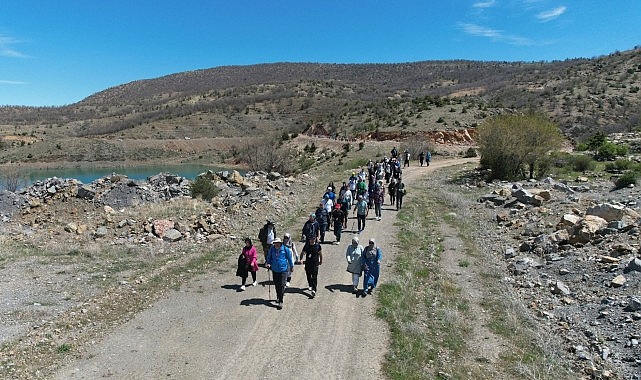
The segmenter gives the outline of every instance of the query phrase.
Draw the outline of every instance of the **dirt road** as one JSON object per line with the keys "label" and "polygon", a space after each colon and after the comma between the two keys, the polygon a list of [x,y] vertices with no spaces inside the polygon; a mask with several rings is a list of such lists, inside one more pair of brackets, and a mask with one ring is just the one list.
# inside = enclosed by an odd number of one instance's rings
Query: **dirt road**
{"label": "dirt road", "polygon": [[[223,273],[210,273],[197,278],[116,329],[103,341],[97,343],[89,356],[65,364],[56,379],[92,379],[102,377],[137,379],[165,378],[172,379],[265,379],[306,377],[312,379],[383,379],[382,366],[389,338],[386,324],[375,316],[376,296],[357,297],[351,293],[351,275],[346,272],[345,250],[353,235],[351,218],[340,245],[323,244],[323,261],[319,274],[319,291],[314,299],[309,296],[303,267],[296,266],[291,286],[285,295],[283,310],[275,308],[275,292],[268,280],[268,272],[263,268],[258,274],[259,286],[238,292],[239,278],[235,277],[235,268]],[[375,221],[373,209],[360,239],[363,245],[373,236],[384,252],[380,282],[389,281],[396,247],[394,243],[396,211],[387,203],[383,209],[382,221]],[[434,161],[429,168],[413,166],[404,170],[404,180],[408,183],[436,168],[472,161],[470,159]],[[301,220],[300,226],[290,232],[297,237],[305,220]],[[326,239],[333,242],[334,236],[330,231]],[[312,197],[310,209],[316,204]],[[302,249],[302,243],[297,243],[298,249]]]}

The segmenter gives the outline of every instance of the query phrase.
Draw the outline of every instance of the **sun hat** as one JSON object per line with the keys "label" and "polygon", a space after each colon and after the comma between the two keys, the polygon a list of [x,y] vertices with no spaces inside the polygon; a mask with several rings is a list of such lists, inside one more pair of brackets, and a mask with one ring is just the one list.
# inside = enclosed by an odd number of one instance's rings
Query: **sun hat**
{"label": "sun hat", "polygon": [[375,240],[372,238],[370,238],[369,241],[369,243],[374,243],[375,245]]}
{"label": "sun hat", "polygon": [[315,213],[310,213],[309,217],[314,218],[316,217]]}
{"label": "sun hat", "polygon": [[282,244],[282,240],[279,238],[275,238],[272,242],[272,244],[274,244],[278,243]]}
{"label": "sun hat", "polygon": [[353,243],[357,243],[358,244],[359,242],[359,238],[357,236],[353,236],[355,237],[352,237],[352,241]]}

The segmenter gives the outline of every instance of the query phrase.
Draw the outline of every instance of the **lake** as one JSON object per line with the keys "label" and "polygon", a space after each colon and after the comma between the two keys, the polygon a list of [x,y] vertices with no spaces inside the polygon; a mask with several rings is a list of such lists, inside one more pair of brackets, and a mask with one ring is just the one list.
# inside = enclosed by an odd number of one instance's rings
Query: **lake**
{"label": "lake", "polygon": [[87,184],[99,178],[115,173],[125,175],[129,178],[139,180],[145,180],[149,177],[161,173],[169,173],[184,177],[193,180],[198,175],[209,170],[216,172],[229,169],[214,166],[190,164],[182,165],[168,165],[129,167],[93,168],[55,168],[27,170],[19,174],[23,179],[23,186],[29,186],[36,181],[52,177],[63,178],[73,178]]}

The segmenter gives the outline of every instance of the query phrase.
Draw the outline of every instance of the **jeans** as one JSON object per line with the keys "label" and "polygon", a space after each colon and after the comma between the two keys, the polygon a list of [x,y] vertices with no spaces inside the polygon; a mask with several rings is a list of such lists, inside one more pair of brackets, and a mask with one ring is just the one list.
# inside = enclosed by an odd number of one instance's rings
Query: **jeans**
{"label": "jeans", "polygon": [[365,227],[366,215],[357,214],[358,227],[358,231],[360,231],[364,230]]}
{"label": "jeans", "polygon": [[374,203],[375,209],[375,216],[380,218],[382,216],[381,211],[381,203],[377,202]]}

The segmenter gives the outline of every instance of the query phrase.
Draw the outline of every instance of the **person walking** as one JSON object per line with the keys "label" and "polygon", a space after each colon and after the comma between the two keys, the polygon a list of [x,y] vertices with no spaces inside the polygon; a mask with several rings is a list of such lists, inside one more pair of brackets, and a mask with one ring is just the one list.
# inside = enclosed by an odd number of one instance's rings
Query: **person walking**
{"label": "person walking", "polygon": [[375,288],[376,288],[380,273],[380,266],[382,259],[382,250],[375,244],[375,240],[371,238],[368,245],[363,252],[362,259],[364,270],[363,291],[363,295],[372,293]]}
{"label": "person walking", "polygon": [[303,262],[306,274],[309,289],[311,293],[311,297],[314,298],[316,294],[317,290],[319,266],[322,265],[322,248],[316,238],[309,238],[302,250]]}
{"label": "person walking", "polygon": [[238,262],[238,266],[236,274],[237,276],[241,277],[242,281],[240,289],[243,292],[246,288],[246,281],[249,274],[251,273],[252,279],[252,286],[257,286],[256,275],[257,271],[258,271],[257,254],[256,248],[254,247],[250,238],[246,237],[244,240],[245,245],[242,249]]}
{"label": "person walking", "polygon": [[315,214],[315,218],[318,223],[319,227],[319,231],[320,243],[324,243],[325,238],[325,234],[328,229],[329,221],[329,214],[326,209],[324,203],[321,202],[316,210]]}
{"label": "person walking", "polygon": [[360,233],[364,230],[365,226],[366,219],[368,215],[369,209],[367,202],[363,197],[364,196],[359,195],[358,200],[354,208],[353,213],[356,213],[357,220],[358,226],[358,233]]}
{"label": "person walking", "polygon": [[334,244],[339,244],[341,239],[342,231],[346,224],[345,219],[345,215],[343,210],[340,204],[336,204],[331,216],[333,221],[334,229],[334,234],[336,239]]}
{"label": "person walking", "polygon": [[265,260],[274,239],[277,235],[276,234],[276,230],[273,222],[268,219],[263,227],[259,231],[258,237],[262,247]]}
{"label": "person walking", "polygon": [[379,180],[374,188],[373,195],[373,200],[375,211],[376,221],[380,221],[382,217],[382,206],[384,202],[385,192],[385,188],[382,180]]}
{"label": "person walking", "polygon": [[311,237],[319,237],[320,233],[320,228],[319,224],[316,220],[316,214],[311,212],[308,219],[304,225],[302,231],[301,241],[304,243]]}
{"label": "person walking", "polygon": [[410,164],[410,153],[408,149],[405,149],[404,154],[404,162],[403,167],[408,167]]}
{"label": "person walking", "polygon": [[351,239],[351,244],[347,247],[346,251],[347,271],[352,274],[352,280],[353,292],[355,295],[358,291],[358,287],[363,267],[361,258],[364,249],[362,245],[359,244],[359,239],[356,235]]}
{"label": "person walking", "polygon": [[289,269],[292,273],[294,269],[294,264],[292,260],[292,254],[287,247],[283,246],[281,238],[275,238],[271,247],[269,250],[266,261],[266,268],[272,271],[272,274],[277,296],[277,308],[282,309],[287,274]]}
{"label": "person walking", "polygon": [[426,153],[426,166],[429,166],[431,161],[431,154],[428,150]]}
{"label": "person walking", "polygon": [[393,177],[389,183],[388,188],[388,189],[390,200],[390,205],[395,205],[397,186],[397,180]]}
{"label": "person walking", "polygon": [[[296,246],[289,233],[285,233],[283,240],[283,245],[289,249],[292,255],[292,259],[294,262],[294,264],[299,263],[300,263],[300,259]],[[288,270],[285,287],[289,287],[291,282],[292,274],[291,270]]]}
{"label": "person walking", "polygon": [[406,193],[405,185],[400,179],[397,185],[396,196],[396,210],[398,210],[402,208],[403,198],[404,197]]}
{"label": "person walking", "polygon": [[425,157],[425,153],[422,151],[420,152],[418,157],[419,157],[420,166],[422,167],[424,163]]}

